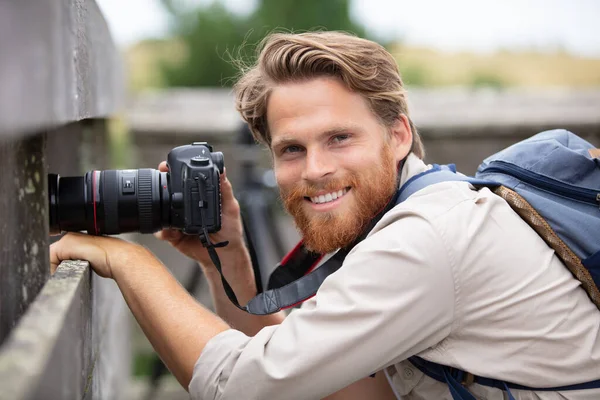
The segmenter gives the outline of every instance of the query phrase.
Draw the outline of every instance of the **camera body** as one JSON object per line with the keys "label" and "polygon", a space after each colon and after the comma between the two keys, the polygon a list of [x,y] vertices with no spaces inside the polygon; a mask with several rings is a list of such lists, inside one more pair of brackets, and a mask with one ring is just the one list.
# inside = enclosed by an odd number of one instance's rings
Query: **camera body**
{"label": "camera body", "polygon": [[204,142],[196,142],[190,145],[182,146],[172,149],[167,158],[167,162],[169,169],[167,176],[169,186],[171,211],[170,222],[171,227],[182,230],[185,234],[201,234],[205,227],[208,233],[213,233],[221,230],[221,201],[220,176],[224,167],[223,156],[222,152],[213,152],[212,146]]}

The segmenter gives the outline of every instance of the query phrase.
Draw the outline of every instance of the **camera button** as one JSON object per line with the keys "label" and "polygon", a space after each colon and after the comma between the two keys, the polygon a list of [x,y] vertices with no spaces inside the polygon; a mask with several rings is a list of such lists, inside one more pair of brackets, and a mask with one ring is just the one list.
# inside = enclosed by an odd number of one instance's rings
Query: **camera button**
{"label": "camera button", "polygon": [[123,176],[122,179],[122,193],[125,194],[135,194],[135,177]]}
{"label": "camera button", "polygon": [[199,155],[191,158],[191,160],[190,160],[193,165],[198,165],[205,166],[210,164],[210,159],[206,157]]}

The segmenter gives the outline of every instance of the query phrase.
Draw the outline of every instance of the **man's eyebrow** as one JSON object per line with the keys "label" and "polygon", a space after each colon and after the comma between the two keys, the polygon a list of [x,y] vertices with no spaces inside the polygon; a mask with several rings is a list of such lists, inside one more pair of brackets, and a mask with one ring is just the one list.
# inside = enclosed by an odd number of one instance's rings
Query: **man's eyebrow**
{"label": "man's eyebrow", "polygon": [[[321,138],[341,133],[362,132],[362,130],[359,126],[353,125],[346,125],[334,127],[320,133],[317,137]],[[271,145],[272,148],[281,147],[282,145],[293,144],[297,143],[299,139],[289,136],[284,136],[273,141]]]}
{"label": "man's eyebrow", "polygon": [[272,141],[271,146],[273,148],[279,147],[285,145],[296,142],[298,140],[291,137],[281,137],[283,138],[276,139]]}

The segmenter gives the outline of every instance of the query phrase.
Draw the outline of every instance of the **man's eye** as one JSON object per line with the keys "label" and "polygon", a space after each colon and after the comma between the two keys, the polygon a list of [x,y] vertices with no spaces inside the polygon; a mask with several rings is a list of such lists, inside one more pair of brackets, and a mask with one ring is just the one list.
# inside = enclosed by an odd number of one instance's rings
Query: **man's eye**
{"label": "man's eye", "polygon": [[341,134],[337,135],[334,135],[336,136],[332,137],[331,141],[335,143],[339,143],[344,141],[348,139],[349,137],[349,135],[347,134]]}
{"label": "man's eye", "polygon": [[302,150],[300,146],[293,145],[285,147],[282,151],[282,154],[290,153],[294,153],[298,152]]}

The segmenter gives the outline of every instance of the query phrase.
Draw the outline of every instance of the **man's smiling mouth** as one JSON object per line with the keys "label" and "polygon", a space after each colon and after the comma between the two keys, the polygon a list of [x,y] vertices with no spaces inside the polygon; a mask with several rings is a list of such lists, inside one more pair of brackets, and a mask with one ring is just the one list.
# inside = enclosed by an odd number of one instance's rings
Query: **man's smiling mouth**
{"label": "man's smiling mouth", "polygon": [[350,189],[350,187],[347,187],[347,188],[317,196],[309,197],[305,197],[305,199],[309,200],[314,204],[322,204],[334,201],[344,196]]}

